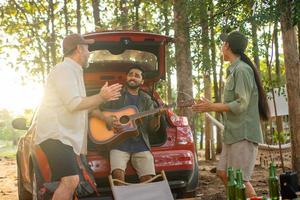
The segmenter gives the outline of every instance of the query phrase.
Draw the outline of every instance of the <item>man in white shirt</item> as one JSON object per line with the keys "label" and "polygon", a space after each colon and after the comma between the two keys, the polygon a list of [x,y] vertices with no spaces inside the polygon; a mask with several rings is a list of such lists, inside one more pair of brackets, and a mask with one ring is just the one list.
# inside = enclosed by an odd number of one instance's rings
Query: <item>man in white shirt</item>
{"label": "man in white shirt", "polygon": [[63,48],[64,58],[63,62],[57,64],[49,74],[45,88],[44,97],[37,114],[37,127],[35,139],[35,143],[40,145],[40,146],[47,156],[52,175],[52,181],[61,181],[53,196],[53,200],[71,199],[74,192],[79,182],[78,169],[75,155],[86,154],[87,148],[88,111],[91,110],[108,101],[119,99],[121,86],[120,84],[116,84],[109,86],[107,83],[103,86],[98,94],[92,96],[86,97],[86,93],[83,78],[83,68],[88,67],[88,60],[90,53],[87,46],[95,41],[91,39],[84,39],[80,34],[72,34],[65,37],[63,41]]}

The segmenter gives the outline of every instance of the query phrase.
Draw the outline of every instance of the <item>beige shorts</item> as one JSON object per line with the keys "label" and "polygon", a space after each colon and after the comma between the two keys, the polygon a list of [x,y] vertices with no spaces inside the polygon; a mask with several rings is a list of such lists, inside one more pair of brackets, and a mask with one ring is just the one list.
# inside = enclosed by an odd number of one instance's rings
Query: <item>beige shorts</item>
{"label": "beige shorts", "polygon": [[110,162],[111,172],[116,169],[120,169],[124,171],[126,170],[127,164],[130,159],[133,167],[136,171],[138,176],[141,177],[147,175],[155,175],[154,159],[153,156],[150,151],[147,151],[135,153],[130,153],[114,149],[110,151]]}
{"label": "beige shorts", "polygon": [[251,176],[253,172],[258,151],[258,144],[251,142],[247,140],[243,140],[241,141],[236,143],[230,144],[223,144],[222,152],[220,158],[219,162],[217,166],[217,170],[222,171],[226,171],[228,167],[232,167],[236,170],[237,169],[241,169],[243,174],[243,180],[245,181],[249,181],[251,180]]}

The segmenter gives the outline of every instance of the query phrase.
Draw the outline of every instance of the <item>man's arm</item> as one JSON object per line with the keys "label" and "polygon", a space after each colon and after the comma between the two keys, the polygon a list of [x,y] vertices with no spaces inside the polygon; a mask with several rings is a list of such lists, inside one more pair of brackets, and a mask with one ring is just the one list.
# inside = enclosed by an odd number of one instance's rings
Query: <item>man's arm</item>
{"label": "man's arm", "polygon": [[150,122],[149,120],[148,124],[149,122],[148,127],[153,130],[151,130],[152,133],[157,131],[160,127],[160,120],[161,116],[160,114],[156,114],[152,117],[151,116]]}
{"label": "man's arm", "polygon": [[100,104],[105,102],[117,99],[120,97],[121,84],[115,84],[108,86],[107,81],[101,89],[99,93],[90,97],[83,97],[81,92],[80,94],[80,89],[79,84],[77,84],[78,80],[78,76],[69,68],[61,66],[58,66],[56,70],[54,70],[51,76],[49,76],[48,80],[55,89],[66,108],[71,112],[74,112],[84,110],[88,110],[96,107]]}
{"label": "man's arm", "polygon": [[105,116],[102,111],[99,110],[101,109],[93,109],[90,113],[89,115],[92,117],[95,117],[101,120],[105,121]]}
{"label": "man's arm", "polygon": [[112,130],[110,129],[115,128],[115,130],[118,130],[119,129],[121,124],[119,122],[118,118],[116,116],[112,115],[106,115],[99,109],[95,109],[91,111],[89,115],[92,117],[95,117],[105,122],[106,125],[109,130]]}
{"label": "man's arm", "polygon": [[[151,115],[144,119],[147,124],[147,129],[149,132],[150,133],[155,133],[160,127],[160,113],[156,113],[158,114]],[[148,101],[148,107],[147,105],[148,109],[146,110],[150,110],[155,109],[155,103],[152,99]]]}
{"label": "man's arm", "polygon": [[230,111],[230,107],[226,104],[222,103],[213,103],[205,99],[204,99],[200,102],[192,106],[192,110],[195,112],[209,112],[213,111],[218,112],[228,112]]}
{"label": "man's arm", "polygon": [[91,110],[108,101],[116,100],[121,96],[120,92],[122,85],[120,84],[114,84],[110,86],[109,87],[107,81],[104,86],[103,86],[98,94],[88,97],[84,97],[77,106],[78,107],[75,107],[73,111],[87,110]]}

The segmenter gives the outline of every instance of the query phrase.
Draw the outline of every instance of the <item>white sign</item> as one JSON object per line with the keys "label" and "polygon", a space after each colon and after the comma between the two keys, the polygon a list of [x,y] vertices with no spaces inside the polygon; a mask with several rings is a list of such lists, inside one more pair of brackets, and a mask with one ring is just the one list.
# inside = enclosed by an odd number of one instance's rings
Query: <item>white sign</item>
{"label": "white sign", "polygon": [[[286,88],[274,88],[275,103],[276,103],[277,116],[281,116],[288,115],[288,108],[287,95]],[[270,93],[267,93],[268,104],[270,109],[270,113],[273,118],[275,115],[274,103],[273,98],[272,92],[268,92]]]}

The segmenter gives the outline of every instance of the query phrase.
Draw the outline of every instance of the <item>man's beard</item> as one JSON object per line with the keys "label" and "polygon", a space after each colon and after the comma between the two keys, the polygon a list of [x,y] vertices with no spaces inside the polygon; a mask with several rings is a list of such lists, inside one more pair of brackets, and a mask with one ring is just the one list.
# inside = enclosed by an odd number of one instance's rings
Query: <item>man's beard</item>
{"label": "man's beard", "polygon": [[89,67],[89,63],[87,58],[85,61],[84,59],[83,68],[88,68]]}
{"label": "man's beard", "polygon": [[84,68],[88,68],[89,66],[89,57],[85,56],[83,56],[81,60],[82,64],[83,69]]}
{"label": "man's beard", "polygon": [[[141,84],[133,84],[135,85],[130,84],[130,81],[127,81],[126,83],[127,87],[131,89],[135,89],[139,88]],[[135,82],[134,81],[134,83],[135,83]]]}

